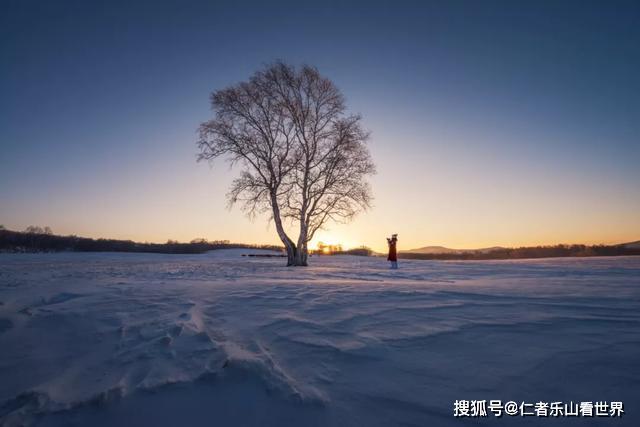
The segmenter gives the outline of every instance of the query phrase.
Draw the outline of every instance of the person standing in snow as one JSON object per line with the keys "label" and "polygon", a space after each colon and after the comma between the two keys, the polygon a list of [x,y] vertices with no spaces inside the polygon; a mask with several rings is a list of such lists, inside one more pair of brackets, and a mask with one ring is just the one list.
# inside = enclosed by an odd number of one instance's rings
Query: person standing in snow
{"label": "person standing in snow", "polygon": [[391,238],[387,238],[388,245],[389,247],[388,258],[387,258],[391,263],[391,268],[393,269],[397,269],[398,267],[397,256],[397,247],[396,249],[397,241],[397,234],[393,234]]}

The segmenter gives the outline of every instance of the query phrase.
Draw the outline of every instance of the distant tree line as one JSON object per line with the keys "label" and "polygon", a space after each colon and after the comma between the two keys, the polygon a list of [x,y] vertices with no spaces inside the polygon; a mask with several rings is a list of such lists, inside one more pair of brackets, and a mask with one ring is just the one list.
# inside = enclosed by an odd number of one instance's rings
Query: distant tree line
{"label": "distant tree line", "polygon": [[[165,243],[141,243],[127,240],[83,238],[73,235],[67,236],[55,235],[49,227],[29,226],[22,232],[8,230],[0,224],[0,252],[50,252],[67,251],[90,252],[140,252],[178,254],[199,254],[210,250],[235,248],[254,249],[284,250],[283,246],[271,245],[257,245],[234,243],[224,240],[209,241],[203,238],[192,239],[188,244],[170,240]],[[511,248],[500,248],[488,252],[436,253],[425,254],[400,252],[399,257],[405,259],[438,260],[478,260],[568,257],[612,256],[640,255],[640,246],[629,247],[622,245],[600,245],[558,244],[560,245]],[[365,246],[344,251],[340,245],[323,245],[313,254],[373,256],[374,252]]]}
{"label": "distant tree line", "polygon": [[371,256],[375,253],[370,248],[365,246],[361,246],[361,247],[345,250],[338,254],[352,255],[361,256]]}
{"label": "distant tree line", "polygon": [[341,244],[324,244],[323,242],[319,242],[316,249],[311,253],[317,255],[346,255],[367,256],[371,256],[375,252],[366,246],[362,246],[355,248],[344,250]]}
{"label": "distant tree line", "polygon": [[438,260],[475,260],[508,259],[544,258],[561,257],[576,257],[611,256],[640,255],[640,247],[626,247],[623,245],[603,245],[559,244],[550,246],[521,247],[515,248],[501,248],[486,252],[442,253],[431,253],[427,254],[419,253],[406,253],[400,252],[399,257],[405,259]]}
{"label": "distant tree line", "polygon": [[188,243],[181,243],[170,239],[165,243],[140,243],[129,240],[99,239],[80,237],[74,235],[66,236],[54,235],[49,227],[30,226],[23,232],[12,231],[0,226],[0,252],[50,252],[67,251],[90,252],[141,252],[179,254],[197,254],[216,249],[242,248],[251,249],[268,249],[282,251],[284,247],[273,245],[256,245],[232,243],[227,240],[219,240],[211,241],[201,238],[195,239]]}

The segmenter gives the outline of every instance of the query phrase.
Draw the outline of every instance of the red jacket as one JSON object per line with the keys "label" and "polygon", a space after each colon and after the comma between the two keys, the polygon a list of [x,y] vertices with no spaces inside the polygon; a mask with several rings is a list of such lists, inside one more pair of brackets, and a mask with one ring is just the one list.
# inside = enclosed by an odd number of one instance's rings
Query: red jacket
{"label": "red jacket", "polygon": [[396,245],[397,241],[395,240],[391,240],[388,242],[389,246],[388,261],[397,261],[397,254]]}

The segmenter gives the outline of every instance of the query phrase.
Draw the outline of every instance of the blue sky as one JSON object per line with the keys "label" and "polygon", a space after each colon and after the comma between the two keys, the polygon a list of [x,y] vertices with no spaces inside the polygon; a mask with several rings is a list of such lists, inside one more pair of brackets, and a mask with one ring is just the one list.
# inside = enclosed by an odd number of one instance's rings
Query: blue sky
{"label": "blue sky", "polygon": [[210,166],[196,163],[196,126],[209,117],[208,94],[247,78],[257,68],[276,59],[314,65],[341,88],[351,111],[361,113],[372,136],[370,147],[380,173],[372,180],[376,206],[348,226],[331,224],[319,240],[383,248],[385,233],[398,232],[406,248],[433,244],[460,247],[568,242],[605,243],[640,239],[640,3],[636,2],[539,1],[361,2],[255,2],[47,2],[3,0],[0,9],[0,224],[19,230],[31,224],[49,225],[58,233],[158,241],[203,237],[262,243],[277,242],[276,234],[263,217],[250,222],[237,209],[227,210],[224,194],[235,172],[220,162]]}

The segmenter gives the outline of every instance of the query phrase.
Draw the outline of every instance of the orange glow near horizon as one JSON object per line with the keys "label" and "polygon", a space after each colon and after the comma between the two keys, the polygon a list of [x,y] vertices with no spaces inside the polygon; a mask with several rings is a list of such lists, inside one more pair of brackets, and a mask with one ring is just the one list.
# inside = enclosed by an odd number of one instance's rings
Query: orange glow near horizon
{"label": "orange glow near horizon", "polygon": [[[382,230],[376,226],[370,226],[368,214],[350,224],[334,224],[319,232],[310,243],[309,248],[317,251],[319,243],[335,246],[340,245],[345,250],[366,246],[379,253],[387,252],[386,238],[393,233],[399,233],[398,250],[408,250],[428,246],[441,246],[453,249],[473,249],[499,246],[504,247],[543,246],[561,244],[618,244],[640,240],[640,234],[620,227],[619,223],[600,228],[598,233],[583,233],[576,222],[566,227],[551,228],[551,224],[531,226],[523,230],[514,231],[513,226],[501,228],[497,223],[490,230],[486,225],[482,227],[472,223],[446,224],[435,220],[434,224],[412,225],[409,221],[404,225]],[[188,242],[195,238],[200,237],[210,240],[228,240],[235,243],[262,244],[281,244],[272,226],[266,227],[263,221],[257,220],[252,222],[239,215],[233,220],[239,225],[233,229],[228,228],[202,233],[195,230],[175,228],[162,235],[146,231],[154,222],[141,222],[133,221],[125,227],[111,227],[92,232],[89,227],[72,224],[61,226],[51,222],[39,221],[29,221],[21,224],[7,223],[2,224],[8,229],[20,231],[25,229],[27,225],[50,225],[55,234],[97,238],[109,238],[144,242],[163,243],[170,239],[182,242]],[[627,218],[627,224],[634,222],[634,218]],[[291,233],[295,241],[297,237],[295,233]],[[414,228],[419,229],[420,233],[414,232]],[[164,229],[159,223],[157,229]],[[136,224],[140,227],[135,229]]]}
{"label": "orange glow near horizon", "polygon": [[[587,168],[573,170],[570,175],[562,164],[551,165],[533,155],[517,167],[504,152],[473,146],[459,147],[452,138],[449,145],[435,142],[428,149],[418,145],[411,155],[392,149],[391,138],[381,128],[371,146],[373,158],[378,160],[378,173],[371,181],[375,198],[371,209],[358,215],[351,224],[329,224],[314,237],[309,246],[314,249],[319,242],[342,245],[345,250],[365,245],[377,252],[387,251],[386,238],[395,232],[399,234],[398,250],[406,250],[428,246],[442,246],[458,249],[470,249],[498,246],[509,247],[566,244],[615,244],[640,240],[640,188],[621,176],[607,175],[589,176]],[[24,191],[0,204],[0,223],[10,230],[24,230],[28,225],[50,226],[55,234],[164,243],[169,239],[188,242],[195,238],[258,244],[282,244],[266,214],[249,221],[239,208],[227,209],[224,195],[237,173],[220,164],[212,168],[194,164],[192,151],[183,148],[175,141],[165,141],[167,164],[175,165],[175,172],[168,173],[157,164],[141,164],[129,174],[96,171],[92,180],[75,179],[59,182],[55,194]],[[297,229],[290,227],[290,236],[297,241]],[[440,141],[439,135],[431,135],[428,141]]]}

